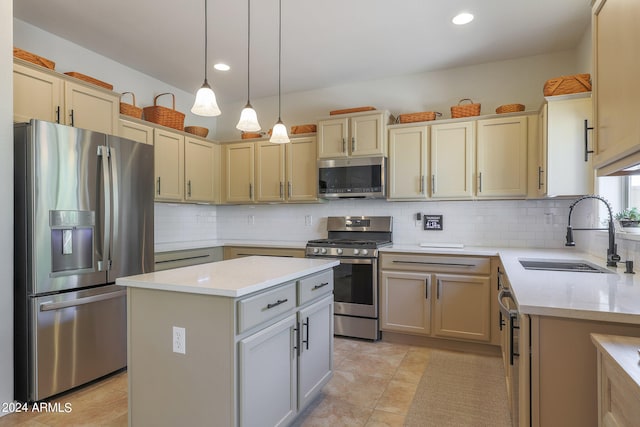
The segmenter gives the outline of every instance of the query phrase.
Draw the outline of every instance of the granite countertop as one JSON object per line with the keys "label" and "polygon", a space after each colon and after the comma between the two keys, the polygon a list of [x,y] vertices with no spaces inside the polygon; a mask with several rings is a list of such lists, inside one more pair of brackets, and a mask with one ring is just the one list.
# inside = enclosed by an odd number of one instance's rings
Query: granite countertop
{"label": "granite countertop", "polygon": [[252,256],[230,260],[204,264],[167,270],[120,278],[116,280],[116,284],[122,286],[220,296],[229,297],[240,297],[254,292],[261,291],[297,278],[319,272],[337,265],[339,261],[318,259],[269,257]]}
{"label": "granite countertop", "polygon": [[415,245],[395,245],[379,249],[383,252],[400,252],[426,254],[492,256],[499,256],[502,262],[520,313],[524,314],[627,323],[640,324],[640,271],[636,274],[625,274],[624,263],[619,263],[617,268],[608,268],[613,274],[578,272],[527,270],[519,263],[519,258],[586,260],[603,267],[607,263],[602,259],[571,249],[500,248],[480,247],[446,248],[426,247]]}

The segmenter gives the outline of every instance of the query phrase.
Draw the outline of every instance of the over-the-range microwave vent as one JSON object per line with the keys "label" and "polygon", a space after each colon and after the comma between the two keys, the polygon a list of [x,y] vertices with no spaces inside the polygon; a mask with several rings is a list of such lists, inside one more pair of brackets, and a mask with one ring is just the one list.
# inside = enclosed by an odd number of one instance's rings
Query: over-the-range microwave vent
{"label": "over-the-range microwave vent", "polygon": [[318,160],[318,197],[326,199],[386,199],[386,167],[387,159],[383,157],[365,157],[363,158],[330,159]]}

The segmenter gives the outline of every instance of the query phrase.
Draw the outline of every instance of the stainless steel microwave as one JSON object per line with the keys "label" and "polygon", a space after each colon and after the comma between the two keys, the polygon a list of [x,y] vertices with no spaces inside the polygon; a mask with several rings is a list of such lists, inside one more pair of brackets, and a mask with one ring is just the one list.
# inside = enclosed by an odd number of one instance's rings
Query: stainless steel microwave
{"label": "stainless steel microwave", "polygon": [[386,198],[386,157],[366,157],[361,158],[326,159],[318,161],[318,197],[327,199],[348,198]]}

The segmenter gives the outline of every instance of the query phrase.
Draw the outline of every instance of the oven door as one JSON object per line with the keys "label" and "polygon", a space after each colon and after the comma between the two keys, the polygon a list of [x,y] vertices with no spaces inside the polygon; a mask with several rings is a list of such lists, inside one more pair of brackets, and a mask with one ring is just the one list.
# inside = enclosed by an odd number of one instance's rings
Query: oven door
{"label": "oven door", "polygon": [[377,318],[378,314],[377,275],[377,258],[338,258],[340,265],[334,267],[334,313],[337,315],[346,315],[364,317]]}

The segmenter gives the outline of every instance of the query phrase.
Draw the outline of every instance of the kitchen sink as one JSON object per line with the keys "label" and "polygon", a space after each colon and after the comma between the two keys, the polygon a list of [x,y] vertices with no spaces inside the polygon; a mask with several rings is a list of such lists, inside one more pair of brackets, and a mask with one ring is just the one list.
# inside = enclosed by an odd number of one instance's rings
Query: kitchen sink
{"label": "kitchen sink", "polygon": [[613,273],[613,271],[585,260],[574,260],[552,259],[526,259],[522,258],[518,260],[524,268],[528,270],[564,271],[569,272],[609,273]]}

